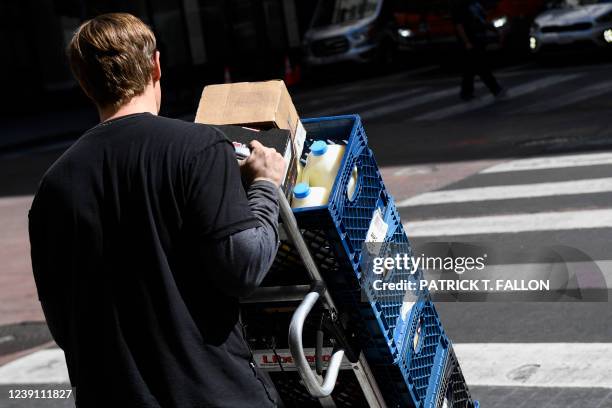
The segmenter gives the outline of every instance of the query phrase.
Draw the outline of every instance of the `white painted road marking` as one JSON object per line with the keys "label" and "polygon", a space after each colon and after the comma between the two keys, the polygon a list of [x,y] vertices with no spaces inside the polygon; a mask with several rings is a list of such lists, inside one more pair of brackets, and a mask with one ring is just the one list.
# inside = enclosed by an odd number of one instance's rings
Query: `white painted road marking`
{"label": "white painted road marking", "polygon": [[384,96],[370,99],[366,98],[358,102],[351,104],[347,104],[343,105],[339,103],[337,107],[326,108],[325,110],[311,113],[312,116],[320,116],[341,113],[354,113],[363,108],[383,103],[386,103],[394,100],[409,97],[424,90],[421,88],[413,88],[405,91],[388,94]]}
{"label": "white painted road marking", "polygon": [[338,84],[299,93],[293,96],[292,99],[297,104],[307,103],[312,97],[319,98],[323,95],[327,94],[332,95],[345,94],[354,91],[358,92],[364,89],[368,89],[384,87],[391,83],[395,83],[404,79],[409,79],[411,75],[416,75],[431,71],[438,69],[438,65],[432,65],[421,67],[388,75],[383,77],[377,77],[370,79],[361,80]]}
{"label": "white painted road marking", "polygon": [[[493,96],[489,95],[484,97],[470,102],[464,102],[440,109],[432,111],[414,118],[414,120],[437,120],[483,108],[493,104],[496,100]],[[579,74],[571,75],[557,75],[540,79],[517,86],[509,89],[507,99],[523,96],[554,85],[572,80],[582,76]]]}
{"label": "white painted road marking", "polygon": [[608,81],[606,82],[601,82],[585,88],[580,89],[572,93],[563,95],[563,96],[553,100],[546,99],[546,100],[530,105],[524,106],[512,111],[506,113],[509,115],[525,111],[535,113],[540,113],[547,112],[577,103],[603,95],[612,91],[612,81]]}
{"label": "white painted road marking", "polygon": [[65,362],[65,356],[61,349],[54,348],[38,351],[16,360],[8,363],[0,367],[0,384],[24,384],[69,383],[68,371]]}
{"label": "white painted road marking", "polygon": [[612,177],[607,178],[602,178],[583,180],[513,185],[493,186],[429,192],[398,202],[396,207],[405,207],[436,204],[459,203],[481,201],[489,201],[513,199],[543,197],[578,194],[586,194],[612,192]]}
{"label": "white painted road marking", "polygon": [[[475,280],[484,279],[510,281],[548,280],[550,284],[550,291],[572,295],[568,291],[579,290],[602,289],[612,289],[612,261],[607,260],[576,262],[550,262],[548,257],[551,253],[545,251],[545,245],[542,249],[541,263],[535,259],[530,263],[502,264],[489,264],[485,261],[485,267],[481,270],[476,269],[464,272],[460,277],[465,280]],[[426,280],[436,280],[442,278],[444,272],[435,268],[424,271]],[[504,293],[505,291],[492,286],[486,293]],[[555,253],[563,258],[562,253]],[[543,298],[548,294],[542,292]],[[583,296],[583,300],[589,299]]]}
{"label": "white painted road marking", "polygon": [[453,345],[468,385],[477,386],[548,387],[563,388],[612,388],[612,343],[466,343]]}
{"label": "white painted road marking", "polygon": [[538,170],[575,167],[580,167],[600,165],[607,165],[612,164],[612,153],[591,153],[587,154],[565,155],[543,157],[524,159],[520,159],[498,164],[483,170],[479,173],[493,173]]}
{"label": "white painted road marking", "polygon": [[[468,384],[475,386],[498,386],[612,388],[612,343],[454,343],[454,349]],[[36,352],[0,367],[0,384],[69,384],[69,379],[63,352],[59,349],[49,349]]]}
{"label": "white painted road marking", "polygon": [[458,89],[452,88],[425,94],[417,98],[414,98],[388,105],[364,111],[360,113],[362,120],[373,119],[382,116],[409,109],[421,105],[439,100],[449,96],[458,94]]}
{"label": "white painted road marking", "polygon": [[404,223],[408,237],[433,237],[466,235],[512,233],[535,231],[546,231],[601,228],[612,228],[612,209],[599,209],[595,210],[529,213],[521,214],[500,215],[477,217],[451,218],[408,222]]}

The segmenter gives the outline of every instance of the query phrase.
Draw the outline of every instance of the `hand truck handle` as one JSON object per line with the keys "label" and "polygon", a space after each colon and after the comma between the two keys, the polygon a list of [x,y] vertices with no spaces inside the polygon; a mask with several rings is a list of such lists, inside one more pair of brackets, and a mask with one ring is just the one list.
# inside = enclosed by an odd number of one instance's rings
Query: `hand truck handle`
{"label": "hand truck handle", "polygon": [[302,333],[305,320],[320,296],[316,290],[307,294],[293,314],[289,328],[289,349],[297,369],[307,389],[312,396],[318,398],[328,397],[332,392],[334,388],[344,355],[344,349],[337,349],[332,355],[322,385],[311,368],[306,358],[302,342]]}

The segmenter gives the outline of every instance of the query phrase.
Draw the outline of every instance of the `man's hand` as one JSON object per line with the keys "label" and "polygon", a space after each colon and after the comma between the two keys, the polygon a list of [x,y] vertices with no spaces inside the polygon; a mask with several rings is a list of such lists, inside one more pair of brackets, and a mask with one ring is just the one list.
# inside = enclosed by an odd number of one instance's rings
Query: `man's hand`
{"label": "man's hand", "polygon": [[262,180],[267,180],[272,182],[279,187],[282,183],[286,164],[282,156],[273,148],[264,147],[260,142],[253,140],[249,145],[251,152],[250,156],[240,162],[241,173],[243,177],[249,185],[255,181]]}

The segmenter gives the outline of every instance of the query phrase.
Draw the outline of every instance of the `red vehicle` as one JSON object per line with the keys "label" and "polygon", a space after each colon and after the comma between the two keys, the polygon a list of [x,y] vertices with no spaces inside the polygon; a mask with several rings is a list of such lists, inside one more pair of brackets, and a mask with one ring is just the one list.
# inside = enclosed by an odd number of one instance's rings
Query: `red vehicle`
{"label": "red vehicle", "polygon": [[[396,0],[394,17],[396,28],[396,38],[399,50],[415,50],[454,47],[457,43],[455,29],[450,13],[450,5],[448,0]],[[497,28],[498,34],[491,32],[488,39],[489,48],[510,47],[526,48],[528,44],[529,28],[534,18],[543,8],[545,0],[481,0],[481,3],[487,12],[487,16],[492,25]]]}

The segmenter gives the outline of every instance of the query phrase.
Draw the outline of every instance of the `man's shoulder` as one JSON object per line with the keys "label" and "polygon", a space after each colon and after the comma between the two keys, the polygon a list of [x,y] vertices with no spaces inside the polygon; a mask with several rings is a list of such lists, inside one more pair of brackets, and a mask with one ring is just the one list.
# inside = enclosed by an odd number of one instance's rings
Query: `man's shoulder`
{"label": "man's shoulder", "polygon": [[114,126],[103,127],[97,126],[86,132],[53,163],[43,176],[42,182],[51,183],[64,180],[67,172],[73,174],[78,170],[91,170],[104,157],[117,157],[117,152],[131,152],[135,146],[141,146],[150,151],[165,151],[178,154],[185,153],[187,157],[201,152],[214,145],[227,140],[221,131],[212,126],[159,116],[147,115],[122,123],[116,122]]}
{"label": "man's shoulder", "polygon": [[210,146],[219,142],[227,140],[221,131],[213,126],[199,123],[189,122],[184,120],[169,118],[160,116],[156,116],[151,120],[151,125],[160,136],[170,136],[176,142],[178,141],[198,147],[203,148]]}

